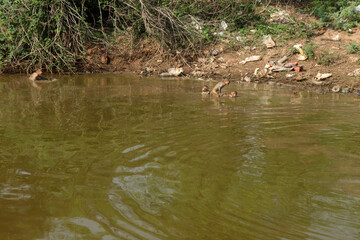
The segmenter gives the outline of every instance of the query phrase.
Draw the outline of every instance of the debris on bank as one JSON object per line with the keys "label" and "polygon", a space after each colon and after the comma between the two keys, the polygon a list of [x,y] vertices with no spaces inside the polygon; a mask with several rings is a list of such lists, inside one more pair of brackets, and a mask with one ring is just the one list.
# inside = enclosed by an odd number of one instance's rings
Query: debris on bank
{"label": "debris on bank", "polygon": [[263,45],[264,43],[266,47],[269,48],[273,48],[277,45],[276,44],[273,40],[271,36],[272,35],[267,35],[263,36],[263,41],[262,39]]}
{"label": "debris on bank", "polygon": [[170,68],[169,67],[168,72],[160,73],[159,76],[162,77],[173,77],[181,75],[183,72],[183,68]]}
{"label": "debris on bank", "polygon": [[315,80],[324,80],[331,77],[332,75],[332,73],[323,73],[323,74],[319,72],[318,72],[316,76],[315,75]]}
{"label": "debris on bank", "polygon": [[352,89],[350,88],[342,88],[341,91],[343,93],[348,93],[352,92]]}
{"label": "debris on bank", "polygon": [[341,87],[337,85],[332,88],[332,92],[337,93],[339,93],[341,89]]}
{"label": "debris on bank", "polygon": [[270,16],[269,22],[276,22],[284,24],[290,22],[290,14],[284,10],[278,9],[277,11],[273,12]]}
{"label": "debris on bank", "polygon": [[[216,25],[216,32],[223,31],[225,35],[217,43],[202,50],[197,53],[186,53],[182,57],[179,53],[175,56],[169,54],[161,56],[161,60],[153,55],[157,53],[149,46],[145,44],[142,48],[148,51],[146,56],[141,51],[125,55],[130,71],[137,68],[130,64],[136,59],[140,59],[139,64],[144,75],[152,75],[157,74],[161,77],[177,77],[183,75],[188,75],[204,81],[211,81],[210,78],[217,79],[229,78],[235,82],[263,83],[280,85],[289,84],[299,85],[311,89],[320,89],[325,92],[344,94],[352,92],[356,93],[360,86],[360,58],[358,54],[350,54],[347,46],[356,41],[360,35],[360,29],[354,27],[352,35],[336,30],[326,29],[319,35],[305,39],[286,40],[285,44],[277,34],[278,42],[273,40],[274,36],[257,33],[245,35],[241,32],[229,32],[233,26],[231,22],[219,21]],[[113,54],[109,55],[111,62],[108,66],[113,66],[118,62]],[[99,61],[102,55],[107,55],[106,51],[100,51],[95,59]],[[281,22],[280,17],[277,21],[274,14],[273,22]],[[327,63],[320,58],[331,58]],[[230,43],[223,40],[230,39]],[[100,64],[105,69],[107,66]]]}
{"label": "debris on bank", "polygon": [[243,64],[246,64],[248,62],[260,61],[262,58],[263,57],[259,56],[255,55],[257,56],[253,56],[245,58],[244,60],[239,63]]}
{"label": "debris on bank", "polygon": [[340,39],[339,34],[335,35],[332,39],[334,41],[339,41]]}
{"label": "debris on bank", "polygon": [[271,61],[264,67],[274,72],[284,72],[293,71],[300,72],[304,70],[303,67],[304,66],[298,65],[298,62],[282,63]]}
{"label": "debris on bank", "polygon": [[[350,93],[354,90],[351,88],[341,88],[341,86],[337,85],[335,86],[330,90],[334,93],[343,93],[348,94],[346,93]],[[359,94],[359,91],[358,92]]]}
{"label": "debris on bank", "polygon": [[303,61],[307,60],[307,56],[304,51],[303,49],[303,45],[301,44],[295,44],[293,47],[297,50],[299,50],[297,51],[301,54],[298,56],[298,60]]}
{"label": "debris on bank", "polygon": [[360,68],[355,69],[353,72],[352,72],[347,75],[349,76],[356,77],[360,76]]}

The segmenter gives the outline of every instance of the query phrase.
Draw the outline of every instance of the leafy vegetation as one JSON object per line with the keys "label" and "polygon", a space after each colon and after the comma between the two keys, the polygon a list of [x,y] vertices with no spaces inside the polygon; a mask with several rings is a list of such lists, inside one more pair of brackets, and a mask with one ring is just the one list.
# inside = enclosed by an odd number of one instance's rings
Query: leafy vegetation
{"label": "leafy vegetation", "polygon": [[357,26],[360,19],[359,13],[355,11],[355,7],[359,5],[360,1],[342,0],[337,1],[327,0],[313,0],[308,9],[308,13],[312,13],[319,18],[323,25],[329,25],[335,28],[335,29],[339,29],[346,30],[352,27]]}
{"label": "leafy vegetation", "polygon": [[[99,43],[110,47],[114,38],[125,32],[131,34],[135,40],[147,37],[155,38],[165,48],[173,51],[178,50],[195,52],[208,44],[213,43],[225,37],[234,37],[248,34],[253,29],[254,40],[239,41],[238,44],[249,44],[265,35],[270,34],[281,41],[292,38],[307,37],[311,36],[313,26],[297,22],[291,16],[288,22],[277,22],[269,21],[270,15],[278,9],[270,5],[271,1],[265,0],[252,1],[226,0],[100,0],[93,1],[73,0],[42,0],[24,1],[0,0],[0,67],[29,71],[41,67],[51,71],[73,71],[84,58],[85,50],[88,44]],[[305,1],[295,0],[274,1],[286,4],[300,4],[308,6],[308,11],[318,17],[322,23],[328,25],[332,24],[336,28],[347,29],[358,24],[359,16],[354,9],[360,1],[342,0],[338,1],[322,0],[309,0]],[[311,48],[315,46],[308,46],[309,58],[313,55]],[[234,44],[238,43],[233,39]]]}
{"label": "leafy vegetation", "polygon": [[51,71],[70,71],[84,55],[86,43],[95,41],[109,44],[119,33],[126,31],[131,33],[135,39],[150,36],[156,38],[165,47],[169,49],[189,49],[196,50],[202,45],[217,39],[215,33],[220,21],[228,21],[230,31],[247,27],[258,21],[260,17],[255,12],[256,3],[249,1],[240,1],[232,0],[222,1],[218,0],[214,1],[184,0],[180,1],[140,0],[106,0],[88,1],[46,0],[22,1],[0,0],[0,65],[21,69],[31,70],[35,68],[44,67]]}
{"label": "leafy vegetation", "polygon": [[324,65],[329,65],[335,62],[335,54],[333,53],[329,53],[329,52],[325,50],[321,52],[318,57],[317,60],[318,63]]}
{"label": "leafy vegetation", "polygon": [[351,42],[346,48],[348,52],[353,54],[360,53],[360,47],[357,42]]}
{"label": "leafy vegetation", "polygon": [[10,64],[14,67],[21,67],[20,64],[24,65],[28,68],[32,68],[35,66],[44,66],[50,70],[71,69],[76,62],[77,58],[84,50],[84,45],[86,38],[90,33],[88,26],[83,17],[79,13],[84,10],[73,4],[72,1],[60,0],[51,0],[45,1],[41,0],[27,1],[18,1],[2,0],[0,6],[0,61],[4,64]]}
{"label": "leafy vegetation", "polygon": [[309,42],[305,44],[304,43],[304,47],[303,49],[309,59],[313,60],[317,57],[316,56],[315,52],[318,47],[314,42],[311,41]]}

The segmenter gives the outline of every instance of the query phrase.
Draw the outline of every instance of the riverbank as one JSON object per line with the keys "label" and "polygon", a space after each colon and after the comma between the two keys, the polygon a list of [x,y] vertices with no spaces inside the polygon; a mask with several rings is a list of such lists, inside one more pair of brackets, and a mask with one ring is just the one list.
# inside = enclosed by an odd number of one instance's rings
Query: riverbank
{"label": "riverbank", "polygon": [[[280,37],[271,37],[275,43],[275,47],[267,48],[261,40],[253,41],[251,45],[247,45],[238,41],[234,42],[225,37],[219,44],[207,48],[198,56],[193,53],[185,53],[172,54],[166,51],[155,41],[147,39],[131,45],[131,40],[124,36],[120,37],[112,49],[107,49],[99,47],[92,47],[87,50],[86,64],[84,66],[84,72],[129,72],[142,75],[158,75],[165,72],[170,68],[182,68],[184,72],[178,77],[185,76],[192,77],[203,80],[228,78],[233,81],[242,81],[275,84],[285,84],[308,89],[312,88],[325,92],[356,93],[360,88],[360,61],[357,39],[360,39],[360,28],[353,28],[348,31],[335,30],[323,28],[313,29],[313,36],[306,38],[285,40]],[[302,67],[300,72],[285,70],[278,72],[266,69],[268,62],[276,62],[286,56],[286,60],[282,63],[296,63]],[[301,54],[293,47],[297,44],[301,44],[306,53],[307,60],[301,60]],[[255,55],[260,60],[246,62],[245,59]],[[249,32],[243,39],[254,39],[253,33]],[[328,78],[320,79],[318,74],[330,74]]]}
{"label": "riverbank", "polygon": [[[268,49],[261,41],[249,46],[239,43],[235,44],[225,39],[220,43],[204,50],[201,56],[197,56],[188,53],[184,58],[184,54],[173,55],[165,51],[155,41],[144,40],[131,47],[125,37],[118,39],[118,44],[111,50],[98,47],[88,48],[87,59],[83,69],[87,72],[129,72],[142,75],[158,75],[165,72],[170,68],[183,68],[183,73],[178,77],[185,76],[192,77],[202,80],[227,78],[233,81],[245,81],[275,84],[285,84],[307,88],[315,88],[325,92],[356,93],[360,88],[360,72],[355,70],[360,68],[360,57],[358,53],[350,53],[352,45],[356,47],[356,42],[360,37],[360,28],[351,29],[351,33],[344,31],[338,31],[319,27],[316,34],[310,38],[283,40],[272,37],[276,45]],[[266,65],[270,62],[276,62],[286,56],[284,63],[296,63],[303,68],[300,72],[287,70],[278,72],[266,70]],[[302,44],[307,52],[307,60],[299,60],[301,54],[294,48],[294,44]],[[261,60],[246,62],[244,65],[244,60],[252,56],[260,56]],[[331,73],[331,77],[323,79],[317,79],[318,73],[323,74]],[[252,38],[251,33],[246,38]]]}
{"label": "riverbank", "polygon": [[[1,23],[0,34],[3,40],[3,49],[0,49],[0,71],[7,73],[30,73],[40,68],[46,73],[70,73],[128,72],[147,76],[152,75],[166,75],[170,68],[177,68],[180,77],[185,76],[203,80],[229,79],[233,81],[242,81],[275,84],[286,84],[306,88],[315,88],[323,92],[356,93],[360,88],[360,30],[357,26],[360,18],[355,1],[346,1],[341,3],[325,0],[323,4],[317,1],[309,1],[300,5],[298,1],[277,1],[272,3],[267,1],[215,1],[209,4],[205,1],[190,1],[179,4],[171,1],[158,7],[154,1],[146,0],[142,6],[137,5],[135,0],[128,9],[119,2],[114,5],[94,6],[80,6],[73,8],[69,5],[56,5],[60,0],[55,0],[52,6],[72,9],[72,14],[61,17],[69,18],[78,11],[87,7],[93,12],[99,10],[101,14],[92,17],[83,11],[79,11],[84,17],[75,20],[81,24],[64,25],[55,31],[48,30],[54,26],[41,17],[37,22],[39,26],[42,20],[46,24],[30,35],[26,26],[31,23],[24,20],[22,31],[17,31],[17,22],[10,17],[19,11],[14,5],[7,6],[15,12],[6,11],[6,6],[0,7],[0,14],[9,18]],[[126,9],[134,13],[135,19],[122,19],[123,13]],[[31,16],[30,6],[17,6]],[[101,25],[90,25],[98,19]],[[63,29],[64,34],[51,35]],[[42,13],[47,11],[48,7],[38,10]],[[116,25],[125,20],[126,25]]]}

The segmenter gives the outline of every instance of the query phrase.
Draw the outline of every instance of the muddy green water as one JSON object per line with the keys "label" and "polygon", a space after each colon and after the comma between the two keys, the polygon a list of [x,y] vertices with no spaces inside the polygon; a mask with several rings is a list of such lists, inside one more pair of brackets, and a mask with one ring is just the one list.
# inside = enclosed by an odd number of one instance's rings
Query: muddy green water
{"label": "muddy green water", "polygon": [[116,239],[179,239],[310,240],[359,240],[360,234],[360,98],[342,95],[321,95],[305,92],[293,96],[289,90],[267,86],[232,84],[223,91],[237,90],[241,96],[235,99],[202,97],[199,93],[203,82],[186,79],[139,78],[120,75],[85,75],[81,76],[60,76],[56,83],[33,86],[22,76],[0,76],[0,240],[91,239],[111,240]]}

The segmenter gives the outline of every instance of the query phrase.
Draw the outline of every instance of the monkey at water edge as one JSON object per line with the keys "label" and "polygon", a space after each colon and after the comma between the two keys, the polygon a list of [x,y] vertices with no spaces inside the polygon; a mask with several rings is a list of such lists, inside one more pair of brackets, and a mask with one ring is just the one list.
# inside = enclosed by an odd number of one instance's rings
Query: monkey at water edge
{"label": "monkey at water edge", "polygon": [[202,95],[208,95],[210,92],[210,90],[208,86],[206,85],[205,84],[202,88]]}
{"label": "monkey at water edge", "polygon": [[34,81],[40,81],[47,82],[56,81],[56,79],[50,78],[46,78],[42,76],[42,72],[43,73],[41,69],[38,69],[38,70],[30,75],[29,80]]}
{"label": "monkey at water edge", "polygon": [[222,88],[230,84],[230,81],[226,79],[227,80],[220,81],[222,82],[217,83],[211,91],[211,94],[216,96],[220,96],[219,97],[223,95],[221,92]]}

